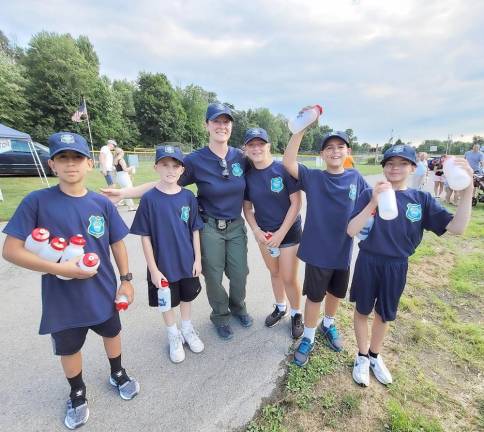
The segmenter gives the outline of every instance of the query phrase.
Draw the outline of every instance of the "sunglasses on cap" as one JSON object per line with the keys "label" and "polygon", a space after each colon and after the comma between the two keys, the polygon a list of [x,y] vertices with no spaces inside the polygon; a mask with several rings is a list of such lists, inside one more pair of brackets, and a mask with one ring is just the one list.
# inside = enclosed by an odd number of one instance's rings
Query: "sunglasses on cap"
{"label": "sunglasses on cap", "polygon": [[220,167],[223,169],[222,172],[222,176],[226,179],[230,178],[229,177],[229,172],[227,167],[227,163],[226,159],[221,159],[219,162]]}

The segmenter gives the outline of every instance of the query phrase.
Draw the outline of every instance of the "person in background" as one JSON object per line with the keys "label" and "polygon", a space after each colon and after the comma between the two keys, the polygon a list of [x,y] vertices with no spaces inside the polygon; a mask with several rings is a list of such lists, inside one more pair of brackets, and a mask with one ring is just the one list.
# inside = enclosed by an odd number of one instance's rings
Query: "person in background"
{"label": "person in background", "polygon": [[469,163],[473,171],[476,172],[481,173],[483,169],[484,165],[484,154],[480,151],[479,146],[479,144],[474,144],[471,150],[470,150],[465,153],[464,157]]}
{"label": "person in background", "polygon": [[117,145],[115,140],[111,139],[107,141],[106,145],[101,148],[99,154],[99,167],[101,172],[105,178],[107,184],[110,188],[114,185],[113,176],[114,169],[113,160],[113,156],[112,152]]}
{"label": "person in background", "polygon": [[439,159],[435,161],[433,166],[434,178],[434,197],[439,199],[444,189],[444,185],[445,179],[443,169],[443,162],[446,156],[447,155],[442,155]]}
{"label": "person in background", "polygon": [[425,185],[425,180],[427,176],[428,169],[427,160],[427,153],[421,151],[418,155],[417,166],[412,178],[412,188],[422,190],[424,183]]}
{"label": "person in background", "polygon": [[351,154],[352,153],[352,149],[350,148],[348,148],[348,154],[345,159],[343,164],[343,168],[346,169],[355,168],[355,163],[353,158]]}
{"label": "person in background", "polygon": [[[132,175],[136,172],[134,167],[128,167],[124,157],[125,154],[123,149],[117,145],[114,150],[114,154],[115,154],[113,163],[116,173],[116,182],[120,188],[133,187],[132,179]],[[129,198],[123,200],[128,207],[128,211],[135,211],[136,209],[133,199]]]}

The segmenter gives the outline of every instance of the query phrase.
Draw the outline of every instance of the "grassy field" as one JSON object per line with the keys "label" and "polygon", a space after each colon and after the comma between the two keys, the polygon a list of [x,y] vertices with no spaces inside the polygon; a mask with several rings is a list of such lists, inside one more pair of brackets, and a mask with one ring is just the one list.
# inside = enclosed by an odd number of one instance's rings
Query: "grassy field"
{"label": "grassy field", "polygon": [[[22,199],[30,192],[44,187],[38,177],[0,177],[0,187],[4,197],[4,201],[0,203],[0,221],[5,221],[9,219]],[[137,171],[135,178],[135,184],[141,184],[150,181],[155,181],[157,178],[151,163],[142,163]],[[103,177],[98,170],[94,170],[88,177],[87,186],[92,190],[97,191],[106,185]],[[377,173],[381,173],[381,168],[377,166],[360,165],[358,168],[364,175]],[[54,176],[47,179],[51,185],[57,184],[57,180]],[[314,163],[309,162],[305,163],[310,167],[315,167]],[[190,189],[195,190],[192,186]]]}
{"label": "grassy field", "polygon": [[345,301],[338,313],[339,325],[344,336],[346,350],[338,354],[329,350],[319,338],[309,365],[303,369],[290,365],[291,355],[287,360],[287,372],[282,387],[269,403],[265,404],[256,417],[246,428],[246,432],[267,432],[366,431],[417,432],[484,431],[484,328],[482,322],[482,313],[484,305],[484,206],[473,209],[472,221],[465,235],[460,237],[447,234],[440,238],[427,232],[422,243],[410,261],[407,286],[401,301],[397,321],[393,323],[386,340],[383,354],[387,365],[393,374],[394,384],[387,387],[382,386],[372,376],[369,388],[361,388],[352,381],[351,373],[356,344],[352,328],[352,306]]}

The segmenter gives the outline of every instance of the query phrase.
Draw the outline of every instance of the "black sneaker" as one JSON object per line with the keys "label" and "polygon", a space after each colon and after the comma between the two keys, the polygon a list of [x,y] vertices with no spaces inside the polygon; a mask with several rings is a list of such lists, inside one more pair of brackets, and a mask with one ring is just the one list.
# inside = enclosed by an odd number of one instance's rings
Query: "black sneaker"
{"label": "black sneaker", "polygon": [[265,321],[265,325],[270,328],[274,326],[280,322],[283,318],[287,316],[288,312],[287,307],[285,311],[280,311],[277,305],[275,305],[275,309],[274,310],[271,314],[266,317]]}
{"label": "black sneaker", "polygon": [[303,318],[301,313],[297,313],[292,317],[291,318],[291,334],[293,339],[299,339],[302,335],[304,331],[304,325]]}
{"label": "black sneaker", "polygon": [[227,340],[232,339],[234,334],[233,333],[231,326],[228,324],[223,324],[219,325],[215,325],[218,336],[222,339]]}

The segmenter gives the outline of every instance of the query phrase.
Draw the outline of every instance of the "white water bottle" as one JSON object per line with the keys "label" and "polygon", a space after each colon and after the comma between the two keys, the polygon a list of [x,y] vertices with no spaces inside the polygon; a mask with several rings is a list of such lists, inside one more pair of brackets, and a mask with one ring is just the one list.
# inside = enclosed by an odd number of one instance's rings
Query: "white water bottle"
{"label": "white water bottle", "polygon": [[[62,255],[60,262],[64,262],[76,257],[83,256],[85,252],[84,253],[84,248],[86,241],[81,233],[71,237],[69,241],[69,245],[65,249]],[[57,275],[58,278],[65,280],[72,279],[66,277]]]}
{"label": "white water bottle", "polygon": [[161,286],[158,290],[158,302],[159,308],[161,312],[166,312],[170,310],[171,308],[171,292],[169,288],[169,282],[165,280],[161,280]]}
{"label": "white water bottle", "polygon": [[43,228],[35,228],[25,241],[24,247],[31,252],[37,254],[47,245],[49,241],[50,233],[47,229]]}
{"label": "white water bottle", "polygon": [[456,191],[460,191],[465,189],[469,186],[471,182],[471,178],[467,172],[461,167],[456,165],[454,157],[449,157],[444,160],[443,166],[444,174],[450,188]]}
{"label": "white water bottle", "polygon": [[381,219],[387,220],[391,220],[395,219],[398,215],[398,210],[395,191],[391,187],[379,193],[378,198],[378,212]]}
{"label": "white water bottle", "polygon": [[62,256],[63,252],[67,245],[67,243],[65,239],[61,237],[54,237],[51,242],[47,244],[42,248],[38,254],[39,257],[45,260],[52,262],[58,262]]}
{"label": "white water bottle", "polygon": [[[276,247],[269,247],[267,248],[271,257],[276,258],[280,256],[280,248]],[[272,238],[272,234],[268,233],[266,233],[265,236],[266,240],[270,240]]]}
{"label": "white water bottle", "polygon": [[318,117],[323,113],[323,108],[319,105],[314,105],[311,109],[305,110],[300,112],[296,117],[292,119],[288,122],[288,126],[291,132],[294,134],[299,132],[318,119]]}
{"label": "white water bottle", "polygon": [[127,310],[129,305],[127,296],[123,295],[122,295],[115,299],[115,306],[117,311]]}
{"label": "white water bottle", "polygon": [[88,272],[91,272],[98,269],[100,264],[100,260],[97,254],[95,253],[87,253],[82,256],[82,257],[78,262],[77,264],[81,270]]}
{"label": "white water bottle", "polygon": [[366,222],[362,229],[361,230],[356,236],[360,241],[365,240],[368,236],[373,226],[374,222],[374,214],[372,214]]}

